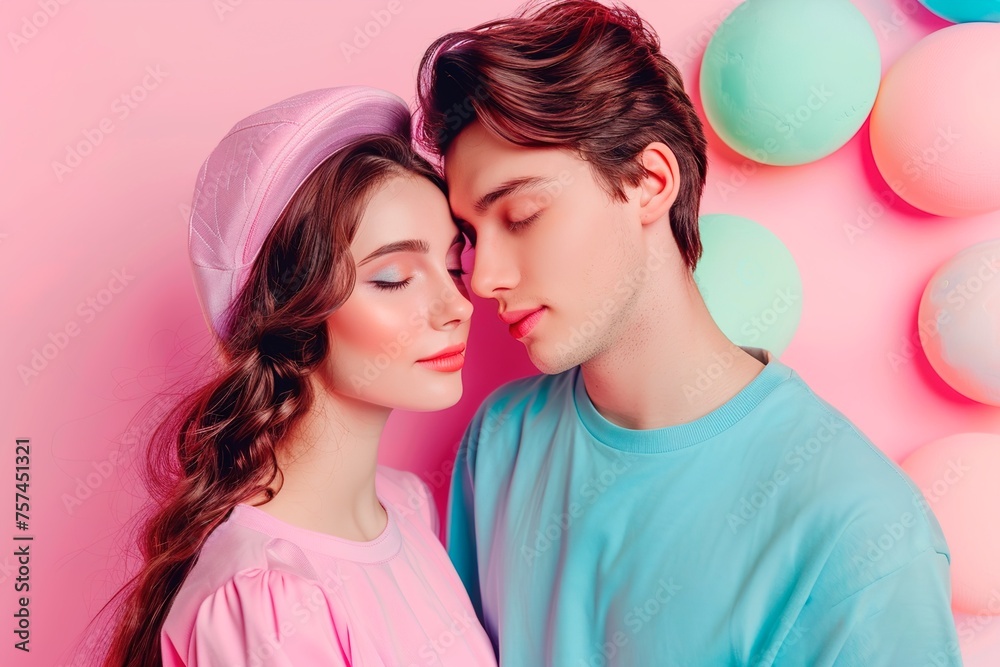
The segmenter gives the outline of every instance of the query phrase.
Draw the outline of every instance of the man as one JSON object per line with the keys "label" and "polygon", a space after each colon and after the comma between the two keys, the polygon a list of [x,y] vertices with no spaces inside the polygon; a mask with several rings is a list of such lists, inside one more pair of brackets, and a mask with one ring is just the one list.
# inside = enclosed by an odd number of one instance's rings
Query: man
{"label": "man", "polygon": [[438,40],[424,55],[418,82],[423,142],[443,157],[452,213],[474,229],[477,251],[470,285],[480,297],[497,299],[499,315],[543,374],[510,382],[490,394],[467,429],[457,455],[449,503],[448,548],[501,660],[507,666],[899,665],[961,664],[950,608],[949,552],[939,525],[910,480],[843,416],[765,349],[734,346],[714,323],[691,277],[701,252],[696,218],[706,173],[705,136],[675,67],[661,53],[656,35],[631,9],[581,0],[548,4]]}

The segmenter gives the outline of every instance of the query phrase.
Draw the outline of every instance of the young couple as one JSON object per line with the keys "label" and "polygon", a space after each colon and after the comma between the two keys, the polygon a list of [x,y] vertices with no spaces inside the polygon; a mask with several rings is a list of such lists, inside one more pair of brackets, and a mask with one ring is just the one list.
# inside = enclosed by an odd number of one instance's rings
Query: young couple
{"label": "young couple", "polygon": [[[264,108],[235,125],[200,171],[191,218],[190,246],[200,302],[220,342],[225,371],[189,400],[174,438],[180,478],[144,533],[146,557],[115,633],[106,665],[505,665],[513,667],[961,664],[950,608],[949,552],[939,526],[914,485],[844,417],[766,350],[733,345],[713,322],[691,277],[701,252],[697,219],[706,170],[706,138],[676,68],[661,54],[656,35],[633,11],[581,0],[540,5],[434,42],[420,63],[418,140],[443,161],[443,178],[411,148],[410,110],[394,95],[361,86],[312,91]],[[435,410],[454,405],[462,393],[461,369],[472,310],[459,261],[467,241],[477,247],[470,288],[498,302],[498,314],[543,374],[507,383],[488,396],[466,431],[456,458],[447,519],[447,550],[439,543],[433,500],[419,477],[376,464],[379,438],[392,409]]]}

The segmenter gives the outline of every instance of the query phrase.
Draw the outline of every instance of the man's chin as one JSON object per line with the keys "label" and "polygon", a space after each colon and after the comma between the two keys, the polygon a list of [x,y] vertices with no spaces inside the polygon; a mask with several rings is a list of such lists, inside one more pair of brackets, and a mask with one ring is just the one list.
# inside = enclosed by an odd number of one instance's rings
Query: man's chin
{"label": "man's chin", "polygon": [[539,341],[533,341],[525,344],[530,361],[542,374],[553,375],[561,373],[577,365],[572,355],[564,351],[560,352],[555,350]]}

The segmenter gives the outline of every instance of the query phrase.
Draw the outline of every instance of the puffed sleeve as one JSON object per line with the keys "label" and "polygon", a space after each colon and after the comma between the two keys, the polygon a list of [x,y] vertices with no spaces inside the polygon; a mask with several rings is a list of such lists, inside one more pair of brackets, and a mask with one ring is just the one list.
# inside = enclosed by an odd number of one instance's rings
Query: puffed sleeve
{"label": "puffed sleeve", "polygon": [[344,615],[336,613],[338,605],[335,595],[320,584],[291,573],[276,570],[254,569],[239,573],[206,598],[200,606],[195,618],[188,650],[188,667],[234,667],[238,666],[273,667],[298,667],[302,665],[351,666],[350,638]]}

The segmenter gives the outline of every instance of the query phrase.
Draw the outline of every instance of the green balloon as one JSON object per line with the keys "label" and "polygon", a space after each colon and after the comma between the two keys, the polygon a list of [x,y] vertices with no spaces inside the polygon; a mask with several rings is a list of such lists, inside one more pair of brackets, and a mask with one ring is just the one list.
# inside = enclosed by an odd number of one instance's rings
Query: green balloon
{"label": "green balloon", "polygon": [[881,77],[881,60],[877,39],[863,14],[848,0],[747,0],[731,12],[712,37],[704,55],[700,77],[701,96],[708,121],[723,141],[737,152],[761,163],[776,165],[796,165],[815,161],[836,151],[856,134],[873,108]]}
{"label": "green balloon", "polygon": [[758,223],[743,217],[721,214],[700,215],[699,224],[703,253],[694,273],[694,278],[712,316],[725,335],[736,344],[767,349],[775,356],[780,356],[792,339],[800,321],[802,308],[802,288],[799,270],[791,253],[776,235]]}

